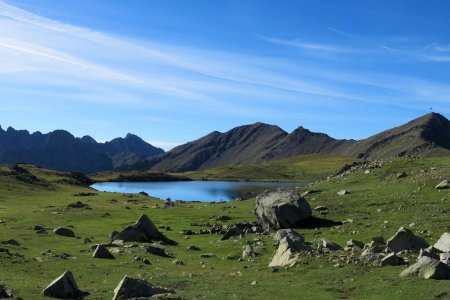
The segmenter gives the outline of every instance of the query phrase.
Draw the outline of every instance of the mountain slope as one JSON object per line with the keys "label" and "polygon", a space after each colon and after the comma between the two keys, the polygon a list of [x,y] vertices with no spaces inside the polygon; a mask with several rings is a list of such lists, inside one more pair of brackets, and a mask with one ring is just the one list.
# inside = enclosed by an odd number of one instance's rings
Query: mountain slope
{"label": "mountain slope", "polygon": [[420,156],[437,156],[450,155],[450,121],[440,114],[434,113],[430,113],[409,122],[401,126],[387,130],[363,140],[357,142],[341,153],[366,159],[375,159],[396,156],[403,156],[407,155]]}
{"label": "mountain slope", "polygon": [[254,163],[295,156],[300,154],[331,153],[355,142],[354,141],[336,140],[324,134],[311,132],[301,127],[289,134],[277,126],[261,123],[240,126],[223,133],[215,131],[195,141],[179,146],[164,154],[149,158],[144,161],[132,166],[131,169],[148,169],[167,172],[180,172],[230,166],[242,164]]}
{"label": "mountain slope", "polygon": [[339,140],[332,138],[325,134],[312,132],[302,127],[298,128],[289,134],[284,131],[277,126],[259,123],[237,127],[224,133],[215,131],[195,141],[177,147],[163,154],[148,158],[133,165],[127,169],[142,169],[167,172],[180,172],[222,167],[261,162],[307,154],[329,154],[370,159],[385,158],[395,156],[414,155],[427,156],[450,155],[450,122],[440,114],[431,113],[398,127],[390,129],[363,140],[358,141],[350,140]]}
{"label": "mountain slope", "polygon": [[38,132],[31,134],[25,130],[16,130],[10,127],[5,132],[0,126],[0,163],[16,163],[20,162],[33,164],[52,169],[62,171],[79,171],[85,173],[89,173],[108,170],[127,164],[132,164],[151,155],[162,153],[162,149],[156,148],[136,136],[129,134],[123,139],[119,138],[106,143],[97,143],[92,137],[86,136],[78,139],[68,132],[63,130],[58,130],[45,134]]}

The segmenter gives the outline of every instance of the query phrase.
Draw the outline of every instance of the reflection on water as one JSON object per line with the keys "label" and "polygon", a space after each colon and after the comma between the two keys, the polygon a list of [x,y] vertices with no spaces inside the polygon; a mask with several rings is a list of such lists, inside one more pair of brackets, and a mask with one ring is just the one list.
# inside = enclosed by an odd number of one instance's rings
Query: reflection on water
{"label": "reflection on water", "polygon": [[295,188],[306,184],[300,183],[257,182],[236,182],[214,181],[178,181],[176,182],[114,182],[94,183],[91,187],[99,191],[127,193],[138,193],[143,191],[147,193],[151,196],[163,199],[169,198],[173,200],[198,201],[204,202],[223,201],[227,201],[238,198],[246,199],[257,195],[265,190]]}

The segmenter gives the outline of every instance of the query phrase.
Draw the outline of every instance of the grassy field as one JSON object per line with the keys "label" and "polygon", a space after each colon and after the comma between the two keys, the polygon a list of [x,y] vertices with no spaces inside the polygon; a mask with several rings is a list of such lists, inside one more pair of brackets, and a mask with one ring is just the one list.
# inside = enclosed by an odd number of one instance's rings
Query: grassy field
{"label": "grassy field", "polygon": [[346,164],[350,164],[356,160],[354,158],[328,155],[304,155],[284,159],[265,162],[257,164],[241,165],[229,167],[209,169],[202,171],[195,171],[182,173],[183,176],[196,180],[204,179],[211,180],[251,181],[271,181],[294,182],[312,182],[330,175],[337,171]]}
{"label": "grassy field", "polygon": [[[94,192],[88,188],[68,184],[61,181],[66,175],[29,166],[23,167],[40,180],[28,183],[11,175],[9,166],[1,166],[0,171],[0,240],[16,239],[22,246],[0,245],[20,255],[11,257],[0,251],[0,281],[15,291],[15,295],[28,299],[40,299],[39,292],[66,269],[72,271],[80,288],[91,292],[87,299],[110,299],[116,286],[124,275],[145,279],[153,284],[174,289],[178,295],[190,299],[450,299],[450,282],[398,277],[399,272],[406,267],[372,267],[341,263],[341,267],[335,267],[335,261],[344,259],[346,255],[343,250],[333,254],[311,257],[304,255],[295,267],[274,272],[267,266],[275,251],[271,232],[267,235],[250,234],[243,237],[220,242],[218,235],[183,236],[178,231],[186,229],[198,230],[204,227],[191,226],[191,223],[229,224],[254,220],[254,199],[225,203],[176,203],[174,207],[162,208],[162,201],[141,195],[99,193],[93,196],[80,197],[74,195],[83,192]],[[450,178],[450,157],[421,159],[400,159],[371,170],[370,174],[360,172],[322,182],[309,188],[321,191],[305,197],[312,207],[323,205],[328,207],[328,214],[320,216],[334,221],[354,220],[338,226],[325,228],[298,229],[309,243],[320,238],[328,238],[344,246],[348,239],[358,239],[368,243],[373,236],[391,237],[402,225],[410,228],[433,244],[443,232],[450,231],[450,190],[437,191],[433,187],[442,180]],[[89,250],[92,244],[109,242],[108,233],[133,224],[141,214],[147,214],[156,225],[170,226],[171,230],[160,230],[180,245],[165,248],[173,258],[163,258],[139,251],[118,253],[115,260],[93,259]],[[305,170],[321,172],[318,163],[333,165],[339,168],[341,163],[330,157],[329,163],[322,157],[314,163],[286,160],[286,174],[291,178],[300,178],[292,164],[303,164]],[[226,260],[227,256],[240,255],[246,243],[263,243],[267,251],[253,261]],[[59,237],[50,230],[48,235],[37,235],[32,228],[38,224],[51,228],[70,225],[79,238]],[[273,172],[243,179],[280,180],[283,170],[264,166]],[[239,178],[238,166],[229,178],[225,171],[212,171],[210,179]],[[90,210],[66,209],[67,205],[77,200],[92,206]],[[42,254],[49,249],[55,254],[69,253],[68,259]],[[133,261],[134,256],[149,258],[151,265]],[[228,215],[232,220],[225,222],[215,222],[215,216]],[[201,253],[215,253],[216,258],[198,258]],[[340,196],[335,195],[340,189],[349,189],[351,194]],[[174,257],[184,261],[184,265],[172,265]],[[408,173],[407,178],[395,179],[398,172]],[[190,245],[201,247],[199,251],[185,250]],[[248,177],[254,171],[242,169]],[[88,236],[93,243],[82,243]],[[268,177],[277,173],[279,177]]]}

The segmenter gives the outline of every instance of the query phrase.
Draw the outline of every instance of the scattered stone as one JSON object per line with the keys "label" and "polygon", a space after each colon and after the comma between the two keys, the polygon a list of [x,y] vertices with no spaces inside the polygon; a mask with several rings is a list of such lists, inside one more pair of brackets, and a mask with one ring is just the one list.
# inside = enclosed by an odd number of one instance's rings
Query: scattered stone
{"label": "scattered stone", "polygon": [[412,276],[417,276],[421,278],[428,279],[450,279],[450,267],[443,263],[438,260],[425,256],[424,256],[417,261],[417,262],[401,272],[400,275],[401,277]]}
{"label": "scattered stone", "polygon": [[327,249],[331,251],[337,251],[342,249],[343,248],[339,245],[327,239],[322,239],[320,242],[320,247],[323,249]]}
{"label": "scattered stone", "polygon": [[409,229],[402,227],[396,232],[396,234],[388,240],[386,245],[389,250],[393,252],[399,252],[403,250],[409,250],[415,252],[419,252],[421,248],[426,248],[430,245],[422,238],[417,236]]}
{"label": "scattered stone", "polygon": [[253,281],[252,280],[251,285],[256,285],[257,283],[257,281]]}
{"label": "scattered stone", "polygon": [[213,253],[206,253],[205,254],[201,254],[200,253],[199,258],[213,258],[217,256]]}
{"label": "scattered stone", "polygon": [[117,300],[138,299],[152,297],[153,295],[160,294],[173,293],[175,292],[164,288],[155,287],[143,280],[131,278],[132,277],[125,276],[119,283],[114,292],[113,300]]}
{"label": "scattered stone", "polygon": [[109,251],[106,247],[105,245],[99,244],[98,244],[93,254],[93,258],[110,259],[115,259],[115,258]]}
{"label": "scattered stone", "polygon": [[227,240],[231,238],[231,237],[240,236],[244,233],[243,232],[240,228],[236,226],[232,226],[221,238],[220,240]]}
{"label": "scattered stone", "polygon": [[197,251],[202,249],[196,246],[192,245],[190,247],[189,245],[186,249],[190,251]]}
{"label": "scattered stone", "polygon": [[169,256],[165,253],[165,247],[161,246],[163,245],[156,244],[152,244],[144,247],[145,251],[152,254],[164,257],[165,257]]}
{"label": "scattered stone", "polygon": [[79,289],[73,276],[70,271],[65,271],[61,276],[56,279],[51,283],[43,290],[41,294],[46,297],[60,298],[63,299],[77,299],[89,293],[84,292]]}
{"label": "scattered stone", "polygon": [[382,266],[395,266],[400,265],[404,263],[404,259],[403,258],[398,256],[394,253],[391,253],[382,258],[379,265]]}
{"label": "scattered stone", "polygon": [[421,249],[419,253],[418,259],[425,256],[438,260],[440,259],[439,254],[441,252],[432,246],[431,246],[425,249]]}
{"label": "scattered stone", "polygon": [[352,248],[356,248],[363,249],[365,245],[362,241],[352,239],[346,242],[346,246]]}
{"label": "scattered stone", "polygon": [[175,265],[184,265],[184,262],[182,260],[176,259],[171,262]]}
{"label": "scattered stone", "polygon": [[113,231],[109,233],[109,238],[113,239],[120,233],[117,231]]}
{"label": "scattered stone", "polygon": [[440,253],[439,256],[440,261],[448,266],[450,266],[450,253],[448,252],[444,253]]}
{"label": "scattered stone", "polygon": [[297,244],[291,242],[288,236],[287,236],[281,240],[279,244],[278,248],[272,260],[269,264],[269,268],[270,267],[293,266],[298,261],[298,257],[299,251],[303,250],[303,247],[297,249]]}
{"label": "scattered stone", "polygon": [[151,220],[149,219],[147,215],[142,215],[135,224],[126,228],[121,232],[114,237],[114,241],[133,242],[144,242],[161,241],[171,245],[177,245],[177,242],[171,240],[158,231],[158,230]]}
{"label": "scattered stone", "polygon": [[272,228],[290,228],[296,225],[300,222],[310,217],[312,213],[311,208],[307,201],[297,193],[295,191],[280,190],[276,191],[267,191],[256,197],[256,205],[255,214],[265,229]]}
{"label": "scattered stone", "polygon": [[253,250],[253,248],[249,243],[245,248],[242,254],[242,258],[244,259],[248,259],[256,257],[256,253]]}
{"label": "scattered stone", "polygon": [[323,211],[327,211],[329,209],[325,206],[318,206],[314,208],[314,210],[319,212]]}
{"label": "scattered stone", "polygon": [[4,244],[16,246],[20,246],[20,243],[13,239],[10,239],[6,240],[0,241],[0,244]]}
{"label": "scattered stone", "polygon": [[337,194],[340,196],[347,195],[345,194],[350,194],[350,191],[343,189],[345,190],[340,190]]}
{"label": "scattered stone", "polygon": [[80,192],[75,194],[74,195],[74,196],[85,197],[90,196],[94,196],[98,195],[97,193],[89,192]]}
{"label": "scattered stone", "polygon": [[442,234],[442,235],[439,239],[435,244],[434,247],[439,250],[443,252],[450,252],[450,233],[446,232]]}
{"label": "scattered stone", "polygon": [[75,236],[74,232],[70,229],[62,227],[59,227],[53,230],[56,235],[67,237],[75,237]]}
{"label": "scattered stone", "polygon": [[78,201],[73,203],[72,203],[67,206],[67,208],[72,209],[91,209],[89,205],[85,204],[80,201]]}
{"label": "scattered stone", "polygon": [[295,250],[296,249],[304,249],[306,248],[305,241],[303,235],[302,235],[298,233],[294,230],[290,228],[288,229],[281,229],[276,232],[274,236],[274,240],[278,245],[280,243],[282,239],[287,238],[289,243],[289,244],[294,245]]}
{"label": "scattered stone", "polygon": [[448,180],[444,180],[441,182],[437,185],[436,185],[435,189],[439,190],[440,189],[446,189],[450,188],[450,186]]}
{"label": "scattered stone", "polygon": [[402,173],[398,173],[396,176],[396,179],[401,179],[407,177],[407,174],[404,172],[400,172]]}
{"label": "scattered stone", "polygon": [[216,217],[215,220],[218,221],[225,222],[231,220],[231,217],[226,215],[220,215]]}
{"label": "scattered stone", "polygon": [[0,297],[1,299],[5,298],[9,298],[13,296],[12,292],[9,288],[8,290],[5,285],[1,284],[0,285]]}
{"label": "scattered stone", "polygon": [[149,260],[146,258],[141,257],[137,256],[135,256],[133,260],[135,262],[143,262],[145,264],[149,265],[151,264]]}

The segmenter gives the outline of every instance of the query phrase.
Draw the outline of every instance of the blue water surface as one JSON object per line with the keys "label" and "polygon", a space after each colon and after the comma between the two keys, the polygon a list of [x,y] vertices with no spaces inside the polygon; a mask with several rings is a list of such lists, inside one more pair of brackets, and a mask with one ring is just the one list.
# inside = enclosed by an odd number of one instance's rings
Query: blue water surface
{"label": "blue water surface", "polygon": [[126,193],[133,193],[146,192],[151,196],[163,199],[169,198],[174,201],[177,200],[209,202],[229,201],[238,198],[244,199],[253,197],[266,190],[280,189],[289,189],[306,185],[302,183],[259,182],[240,182],[218,181],[176,181],[174,182],[110,182],[94,183],[91,187],[99,191]]}

